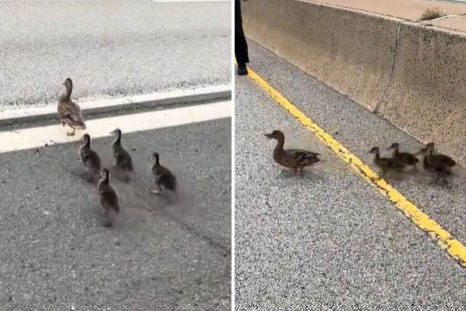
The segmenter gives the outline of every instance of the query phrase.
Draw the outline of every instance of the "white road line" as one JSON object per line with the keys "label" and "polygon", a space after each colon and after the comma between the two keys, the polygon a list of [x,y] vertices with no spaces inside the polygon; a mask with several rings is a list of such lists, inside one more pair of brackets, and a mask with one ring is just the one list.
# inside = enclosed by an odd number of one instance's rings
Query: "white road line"
{"label": "white road line", "polygon": [[60,125],[55,125],[0,132],[0,153],[43,147],[45,144],[49,145],[66,143],[80,140],[84,133],[88,133],[93,138],[97,138],[109,136],[111,131],[118,127],[125,133],[129,133],[183,125],[231,117],[231,101],[206,104],[149,112],[119,116],[90,120],[86,122],[87,129],[84,131],[76,131],[75,136],[70,137],[65,135],[69,128],[65,128]]}
{"label": "white road line", "polygon": [[[138,95],[119,98],[101,100],[85,102],[81,102],[77,101],[83,112],[90,109],[99,109],[112,106],[124,106],[139,102],[157,101],[161,100],[186,97],[191,96],[204,95],[219,92],[228,91],[232,90],[230,85],[219,85],[217,86],[212,86],[194,89],[183,89],[166,92],[154,93],[142,95]],[[48,115],[46,114],[56,113],[57,105],[55,102],[54,104],[38,107],[31,108],[31,107],[0,111],[0,120],[5,120],[31,116]]]}

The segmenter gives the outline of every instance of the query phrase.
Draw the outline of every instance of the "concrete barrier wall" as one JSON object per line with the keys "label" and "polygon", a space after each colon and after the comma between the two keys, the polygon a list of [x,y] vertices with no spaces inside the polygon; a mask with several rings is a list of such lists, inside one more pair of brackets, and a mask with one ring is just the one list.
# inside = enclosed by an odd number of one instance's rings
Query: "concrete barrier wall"
{"label": "concrete barrier wall", "polygon": [[392,123],[424,141],[436,141],[440,149],[466,165],[466,37],[415,25],[401,24],[400,29],[396,59],[392,82],[380,105],[378,112]]}
{"label": "concrete barrier wall", "polygon": [[466,165],[466,37],[456,35],[403,22],[399,20],[326,5],[293,0],[253,0],[242,3],[244,26],[247,36],[273,52],[374,112],[378,113],[397,126],[423,141],[435,141],[439,149],[451,155],[462,163]]}

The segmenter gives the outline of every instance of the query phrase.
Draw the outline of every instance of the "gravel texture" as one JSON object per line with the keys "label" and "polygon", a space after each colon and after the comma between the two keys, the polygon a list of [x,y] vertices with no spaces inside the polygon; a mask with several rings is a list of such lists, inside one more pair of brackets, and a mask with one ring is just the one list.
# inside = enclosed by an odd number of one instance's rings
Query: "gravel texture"
{"label": "gravel texture", "polygon": [[230,2],[168,3],[155,3],[151,1],[94,1],[90,2],[76,1],[41,1],[37,2],[0,2],[0,21],[2,25],[0,38],[0,110],[23,106],[30,106],[55,103],[62,83],[66,77],[71,77],[75,83],[74,98],[94,99],[161,91],[178,88],[193,88],[197,86],[228,84],[231,80],[231,6]]}
{"label": "gravel texture", "polygon": [[[0,154],[0,300],[1,310],[141,310],[230,310],[231,256],[231,118],[203,123],[123,135],[123,144],[133,157],[136,167],[135,178],[128,184],[120,182],[113,176],[111,182],[118,193],[123,211],[117,225],[112,229],[103,228],[96,188],[84,180],[84,170],[78,155],[78,142],[16,152]],[[154,187],[150,156],[155,150],[160,153],[162,163],[173,170],[180,184],[179,201],[171,204],[165,197],[158,197],[149,193]],[[108,167],[111,163],[111,138],[95,139],[92,144]]]}
{"label": "gravel texture", "polygon": [[[465,271],[439,247],[372,187],[360,178],[250,80],[246,77],[236,77],[235,145],[236,241],[236,310],[462,310],[466,302]],[[420,144],[386,122],[253,43],[249,42],[252,68],[338,140],[372,166],[372,157],[368,152],[372,146],[386,146],[398,140],[403,149],[416,150]],[[398,175],[389,177],[390,181],[438,222],[461,240],[466,242],[463,210],[466,202],[461,186],[465,171],[459,168],[450,188],[440,188],[430,184],[422,174],[400,180]],[[272,159],[273,142],[267,140],[262,134],[280,128],[288,137],[286,145],[320,152],[325,162],[308,172],[303,179],[274,163]]]}

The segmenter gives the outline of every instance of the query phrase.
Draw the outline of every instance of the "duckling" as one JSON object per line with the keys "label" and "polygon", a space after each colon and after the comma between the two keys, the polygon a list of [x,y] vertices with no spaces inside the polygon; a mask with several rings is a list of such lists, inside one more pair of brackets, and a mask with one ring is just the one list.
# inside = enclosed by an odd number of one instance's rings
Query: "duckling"
{"label": "duckling", "polygon": [[419,160],[416,156],[410,153],[406,152],[399,152],[399,143],[394,142],[388,149],[388,150],[393,149],[393,153],[392,158],[393,159],[400,164],[404,166],[413,166],[416,170],[417,168],[417,164]]}
{"label": "duckling", "polygon": [[91,141],[90,135],[86,133],[82,138],[83,144],[80,148],[80,155],[82,162],[83,162],[90,177],[90,181],[94,181],[99,173],[101,169],[101,161],[98,155],[95,151],[91,149],[90,145]]}
{"label": "duckling", "polygon": [[80,108],[76,103],[72,101],[70,97],[72,92],[73,87],[73,83],[71,79],[67,78],[63,83],[65,87],[65,91],[61,96],[60,94],[57,110],[62,126],[65,126],[65,124],[72,128],[72,132],[67,132],[67,136],[74,136],[76,128],[81,129],[86,129],[86,126],[81,116],[81,112]]}
{"label": "duckling", "polygon": [[158,189],[151,192],[157,194],[162,194],[162,187],[173,192],[176,197],[177,180],[175,175],[166,167],[160,165],[159,160],[159,154],[155,151],[152,156],[152,157],[155,162],[152,168],[152,172],[155,178],[155,182]]}
{"label": "duckling", "polygon": [[273,139],[277,140],[277,144],[274,150],[273,154],[273,158],[275,162],[283,166],[294,169],[295,174],[299,170],[300,175],[303,176],[304,175],[303,170],[304,167],[311,166],[321,161],[319,158],[320,154],[313,152],[304,150],[296,149],[284,149],[285,136],[282,132],[278,130],[274,130],[271,134],[263,134],[269,139]]}
{"label": "duckling", "polygon": [[456,162],[448,156],[438,153],[434,154],[434,143],[430,142],[425,147],[420,149],[418,153],[424,154],[423,165],[425,170],[432,173],[436,174],[436,179],[441,178],[444,183],[448,185],[447,176],[451,175],[451,167],[455,166]]}
{"label": "duckling", "polygon": [[379,167],[382,171],[379,175],[379,176],[376,180],[383,178],[388,171],[394,169],[399,169],[403,167],[403,164],[397,162],[391,158],[381,158],[380,155],[380,151],[379,147],[373,147],[370,151],[369,153],[371,153],[375,154],[374,162],[377,167]]}
{"label": "duckling", "polygon": [[425,152],[428,157],[428,162],[433,165],[436,166],[440,166],[446,168],[449,172],[452,167],[456,165],[456,163],[453,159],[446,155],[440,153],[436,153],[434,154],[435,149],[434,144],[435,143],[431,142],[426,145],[426,147],[421,149],[421,153]]}
{"label": "duckling", "polygon": [[[113,155],[113,156],[115,160],[115,166],[125,172],[132,171],[134,170],[132,159],[130,155],[123,147],[121,143],[121,138],[122,134],[121,130],[117,128],[112,132],[110,133],[116,135],[116,138],[112,145]],[[129,176],[127,175],[125,176],[126,180],[129,180]]]}
{"label": "duckling", "polygon": [[105,219],[104,225],[107,227],[113,226],[113,218],[119,213],[120,209],[117,195],[115,191],[109,182],[109,172],[107,168],[103,168],[101,172],[101,178],[98,183],[97,188],[100,201]]}

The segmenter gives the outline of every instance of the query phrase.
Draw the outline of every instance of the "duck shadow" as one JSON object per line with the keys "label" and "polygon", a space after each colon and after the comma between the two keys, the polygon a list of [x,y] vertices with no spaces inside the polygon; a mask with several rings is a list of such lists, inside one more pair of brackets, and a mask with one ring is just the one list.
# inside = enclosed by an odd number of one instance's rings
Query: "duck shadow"
{"label": "duck shadow", "polygon": [[98,180],[94,178],[91,177],[89,173],[84,170],[74,170],[73,174],[74,174],[80,179],[85,182],[89,185],[97,185]]}
{"label": "duck shadow", "polygon": [[451,175],[447,176],[447,183],[445,183],[440,179],[437,180],[435,175],[420,168],[416,169],[412,168],[408,168],[403,171],[394,171],[388,172],[384,178],[389,182],[399,182],[406,181],[415,183],[420,185],[434,187],[438,187],[447,189],[451,189],[459,186],[456,181],[460,177],[456,172],[452,171]]}
{"label": "duck shadow", "polygon": [[126,210],[136,210],[145,211],[146,215],[159,216],[167,215],[171,217],[188,219],[193,218],[197,218],[200,214],[194,206],[194,199],[189,193],[183,183],[178,184],[176,196],[173,192],[166,190],[159,194],[153,193],[153,191],[156,187],[151,172],[141,171],[133,173],[130,182],[122,182],[116,179],[113,184],[118,194],[122,201],[122,208]]}
{"label": "duck shadow", "polygon": [[134,179],[133,173],[126,170],[120,168],[114,165],[112,165],[109,170],[111,175],[117,180],[124,183],[128,183],[130,182],[133,177]]}
{"label": "duck shadow", "polygon": [[280,179],[284,179],[289,180],[293,179],[310,181],[314,182],[319,181],[323,181],[327,179],[322,173],[316,170],[308,169],[304,169],[302,177],[299,173],[295,173],[292,169],[282,169],[279,176]]}

